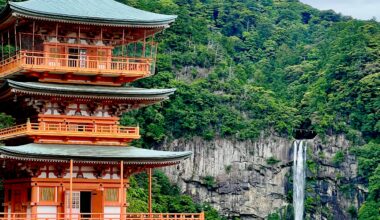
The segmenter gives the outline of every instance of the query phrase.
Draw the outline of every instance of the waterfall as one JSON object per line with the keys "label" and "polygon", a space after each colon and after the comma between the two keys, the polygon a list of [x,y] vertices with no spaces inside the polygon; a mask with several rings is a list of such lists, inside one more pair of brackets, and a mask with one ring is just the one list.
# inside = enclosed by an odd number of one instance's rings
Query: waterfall
{"label": "waterfall", "polygon": [[294,150],[293,179],[293,198],[294,214],[295,220],[303,220],[304,212],[304,203],[305,181],[306,175],[305,171],[306,167],[306,145],[303,140],[296,140],[294,143]]}

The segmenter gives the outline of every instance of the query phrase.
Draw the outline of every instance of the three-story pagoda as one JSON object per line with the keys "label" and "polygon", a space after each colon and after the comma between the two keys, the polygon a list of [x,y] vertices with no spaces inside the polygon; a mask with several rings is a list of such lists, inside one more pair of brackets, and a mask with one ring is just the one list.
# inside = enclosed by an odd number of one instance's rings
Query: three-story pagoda
{"label": "three-story pagoda", "polygon": [[[0,131],[0,139],[5,145],[0,148],[0,159],[4,193],[4,216],[9,220],[24,219],[155,219],[169,219],[184,218],[185,215],[161,214],[151,214],[151,193],[149,203],[150,214],[127,214],[128,202],[127,197],[128,179],[131,174],[148,170],[151,178],[151,168],[173,165],[190,156],[192,152],[165,152],[136,148],[127,145],[132,141],[140,138],[139,127],[127,127],[119,125],[119,117],[124,112],[163,101],[174,93],[175,89],[145,89],[128,87],[124,84],[153,75],[155,68],[157,49],[154,35],[169,27],[177,16],[157,14],[136,9],[112,0],[29,0],[22,2],[9,2],[0,15],[1,60],[0,65],[0,79],[2,83],[0,90],[0,111],[8,113],[16,118],[17,125]],[[203,214],[186,215],[186,219],[203,219]]]}

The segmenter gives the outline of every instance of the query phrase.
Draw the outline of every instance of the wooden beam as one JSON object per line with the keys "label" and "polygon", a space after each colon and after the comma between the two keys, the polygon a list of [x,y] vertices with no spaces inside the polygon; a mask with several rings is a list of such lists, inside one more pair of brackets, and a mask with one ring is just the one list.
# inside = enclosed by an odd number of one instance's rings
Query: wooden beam
{"label": "wooden beam", "polygon": [[37,206],[39,193],[38,192],[38,188],[37,184],[33,184],[31,187],[31,212],[32,216],[36,216],[37,214]]}
{"label": "wooden beam", "polygon": [[17,44],[17,20],[14,26],[14,34],[15,36],[14,35],[15,47],[15,53],[18,49]]}
{"label": "wooden beam", "polygon": [[10,46],[10,32],[8,28],[8,59],[11,55]]}
{"label": "wooden beam", "polygon": [[56,48],[56,52],[58,52],[58,22],[56,25],[56,31],[55,29],[56,33],[56,43],[55,44]]}
{"label": "wooden beam", "polygon": [[122,38],[122,57],[127,57],[125,56],[124,56],[124,52],[125,44],[124,46],[125,42],[125,29],[123,29]]}
{"label": "wooden beam", "polygon": [[33,28],[32,32],[33,30],[32,41],[32,50],[34,53],[35,47],[35,21],[33,21]]}

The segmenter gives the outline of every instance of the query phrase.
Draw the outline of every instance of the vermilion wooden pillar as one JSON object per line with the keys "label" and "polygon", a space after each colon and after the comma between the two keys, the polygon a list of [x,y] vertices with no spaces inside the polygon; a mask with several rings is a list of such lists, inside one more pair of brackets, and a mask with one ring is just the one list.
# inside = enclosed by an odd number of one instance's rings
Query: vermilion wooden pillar
{"label": "vermilion wooden pillar", "polygon": [[70,163],[70,194],[69,198],[70,214],[70,218],[68,219],[72,220],[72,207],[73,197],[72,193],[73,189],[73,161],[71,158]]}
{"label": "vermilion wooden pillar", "polygon": [[124,207],[124,203],[126,198],[125,199],[124,190],[124,163],[122,160],[120,163],[120,185],[119,194],[120,210],[121,208],[120,215],[120,219],[124,219],[125,215],[125,211],[126,211]]}
{"label": "vermilion wooden pillar", "polygon": [[36,186],[36,182],[35,184],[34,182],[31,188],[31,209],[32,219],[36,218],[37,216],[37,209],[38,195],[39,197],[38,192],[38,186]]}

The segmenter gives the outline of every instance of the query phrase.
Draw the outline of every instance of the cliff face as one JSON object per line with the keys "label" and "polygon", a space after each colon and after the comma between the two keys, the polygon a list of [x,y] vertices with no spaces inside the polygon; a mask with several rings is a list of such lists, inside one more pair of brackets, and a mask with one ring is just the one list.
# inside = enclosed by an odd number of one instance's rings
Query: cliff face
{"label": "cliff face", "polygon": [[[176,140],[165,146],[169,150],[188,150],[193,152],[193,156],[176,167],[169,168],[165,170],[173,181],[179,184],[183,192],[191,195],[197,200],[209,203],[216,208],[223,214],[230,217],[237,216],[243,219],[264,219],[271,213],[276,212],[291,220],[292,185],[293,141],[274,136],[263,137],[256,141],[239,142],[223,139],[219,139],[212,141],[205,141],[199,138],[195,138],[191,140]],[[356,177],[357,169],[357,164],[354,157],[348,154],[349,142],[342,136],[329,137],[323,141],[319,137],[307,141],[308,149],[308,163],[305,207],[308,216],[313,219],[348,219],[355,215],[354,210],[363,199],[365,189],[359,185]]]}

